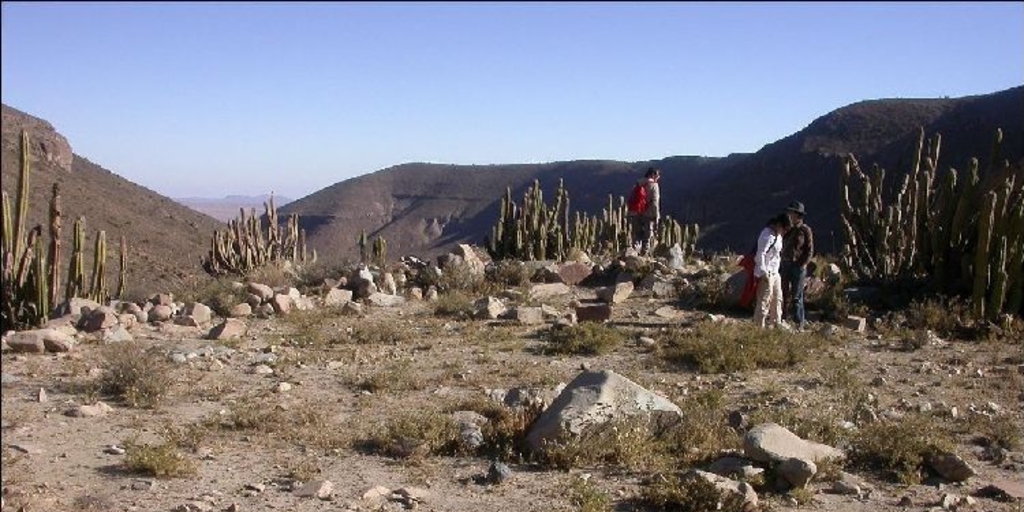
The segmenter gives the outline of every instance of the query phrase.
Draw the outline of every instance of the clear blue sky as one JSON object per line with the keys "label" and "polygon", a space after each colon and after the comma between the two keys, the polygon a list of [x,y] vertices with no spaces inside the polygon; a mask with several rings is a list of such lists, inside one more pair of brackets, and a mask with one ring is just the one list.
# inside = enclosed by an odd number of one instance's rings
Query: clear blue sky
{"label": "clear blue sky", "polygon": [[817,117],[852,102],[873,98],[958,96],[988,93],[1024,84],[1024,3],[531,3],[279,3],[2,3],[2,102],[48,120],[67,136],[75,152],[135,182],[171,197],[274,193],[298,198],[342,180],[410,160],[468,164],[538,162],[587,158],[639,161],[684,154],[716,156],[752,151],[804,127]]}

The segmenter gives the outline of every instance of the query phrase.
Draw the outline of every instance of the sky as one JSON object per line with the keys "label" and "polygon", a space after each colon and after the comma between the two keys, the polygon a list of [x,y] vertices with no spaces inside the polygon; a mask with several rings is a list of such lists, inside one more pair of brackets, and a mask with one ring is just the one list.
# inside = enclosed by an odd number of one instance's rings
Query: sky
{"label": "sky", "polygon": [[54,3],[5,1],[2,5],[2,102],[53,123],[79,154],[125,178],[170,197],[276,194],[296,199],[347,179],[406,162],[474,164],[547,162],[578,159],[649,160],[675,155],[721,156],[755,150],[808,126],[814,119],[844,105],[867,99],[981,95],[1024,84],[1024,2],[990,3],[416,3]]}

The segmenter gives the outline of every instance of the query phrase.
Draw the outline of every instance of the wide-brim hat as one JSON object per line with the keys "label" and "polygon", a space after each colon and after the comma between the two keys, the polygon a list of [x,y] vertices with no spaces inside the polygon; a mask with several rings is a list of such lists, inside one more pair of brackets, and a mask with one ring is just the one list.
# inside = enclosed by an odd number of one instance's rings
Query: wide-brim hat
{"label": "wide-brim hat", "polygon": [[794,212],[802,216],[806,216],[805,208],[802,202],[795,201],[790,203],[786,210],[787,211]]}

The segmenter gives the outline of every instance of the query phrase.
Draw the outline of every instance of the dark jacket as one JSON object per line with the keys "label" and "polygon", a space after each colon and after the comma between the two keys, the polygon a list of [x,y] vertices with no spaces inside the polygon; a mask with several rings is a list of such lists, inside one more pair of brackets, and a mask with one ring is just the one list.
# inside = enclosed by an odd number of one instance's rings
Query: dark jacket
{"label": "dark jacket", "polygon": [[814,255],[813,233],[810,227],[805,223],[788,230],[783,241],[782,262],[792,264],[799,266],[805,266]]}

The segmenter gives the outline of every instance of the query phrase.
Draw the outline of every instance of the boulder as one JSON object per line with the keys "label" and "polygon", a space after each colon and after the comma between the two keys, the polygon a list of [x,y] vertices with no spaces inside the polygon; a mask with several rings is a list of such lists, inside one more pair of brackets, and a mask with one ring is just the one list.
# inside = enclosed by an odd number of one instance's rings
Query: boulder
{"label": "boulder", "polygon": [[604,322],[610,319],[612,315],[612,306],[609,304],[599,304],[595,305],[582,305],[575,308],[575,311],[578,321]]}
{"label": "boulder", "polygon": [[85,405],[77,406],[65,411],[65,415],[73,417],[99,417],[104,416],[114,409],[100,400],[92,405]]}
{"label": "boulder", "polygon": [[278,293],[274,295],[270,300],[270,304],[276,314],[283,315],[288,314],[293,306],[294,299],[290,295]]}
{"label": "boulder", "polygon": [[266,302],[273,298],[275,294],[273,289],[269,286],[259,283],[250,282],[247,286],[247,291],[258,298],[262,302]]}
{"label": "boulder", "polygon": [[780,476],[795,488],[801,488],[807,485],[817,472],[817,466],[813,461],[797,458],[790,458],[780,463],[776,466],[776,470]]}
{"label": "boulder", "polygon": [[105,306],[101,306],[84,315],[80,321],[82,329],[87,332],[96,332],[113,326],[118,323],[117,314],[112,308]]}
{"label": "boulder", "polygon": [[507,309],[500,299],[490,296],[483,297],[474,302],[474,317],[480,319],[496,319],[505,313]]}
{"label": "boulder", "polygon": [[123,325],[117,325],[104,332],[103,339],[104,343],[120,343],[133,341],[133,337]]}
{"label": "boulder", "polygon": [[212,320],[212,310],[207,306],[199,302],[192,302],[187,304],[185,310],[185,314],[192,317],[200,325],[204,325],[209,324]]}
{"label": "boulder", "polygon": [[694,469],[687,472],[683,478],[701,478],[708,482],[713,484],[719,491],[740,496],[744,502],[744,510],[751,509],[756,509],[758,502],[758,498],[756,492],[751,485],[745,482],[736,481],[716,474],[704,471]]}
{"label": "boulder", "polygon": [[232,307],[229,311],[229,316],[234,318],[241,317],[249,317],[252,313],[252,307],[247,303],[241,303]]}
{"label": "boulder", "polygon": [[341,309],[341,314],[348,316],[361,316],[363,312],[361,304],[354,302],[346,302]]}
{"label": "boulder", "polygon": [[247,325],[244,321],[234,318],[225,319],[225,320],[218,325],[211,329],[208,335],[209,339],[218,340],[240,339],[244,335],[247,329]]}
{"label": "boulder", "polygon": [[466,244],[459,244],[453,252],[456,255],[462,259],[462,262],[473,276],[482,277],[485,275],[485,265],[470,245]]}
{"label": "boulder", "polygon": [[173,294],[165,293],[158,293],[151,296],[148,302],[156,306],[158,305],[173,306],[174,302],[173,298]]}
{"label": "boulder", "polygon": [[971,466],[961,457],[953,453],[947,453],[943,453],[935,454],[928,458],[928,463],[931,468],[943,478],[952,482],[962,482],[977,474],[975,469]]}
{"label": "boulder", "polygon": [[540,301],[548,300],[569,294],[571,290],[569,286],[563,283],[551,283],[547,284],[537,284],[532,286],[528,294],[529,298],[533,300]]}
{"label": "boulder", "polygon": [[747,479],[758,475],[764,473],[764,469],[753,465],[750,461],[738,457],[726,456],[718,459],[708,467],[709,471],[718,475],[730,478],[740,478]]}
{"label": "boulder", "polygon": [[593,272],[592,265],[586,263],[574,262],[559,264],[555,270],[561,282],[567,285],[573,286],[578,284],[590,276]]}
{"label": "boulder", "polygon": [[527,442],[533,450],[543,450],[545,444],[569,436],[578,436],[604,424],[623,420],[642,415],[652,415],[658,424],[664,421],[677,421],[682,414],[681,410],[669,400],[646,389],[613,371],[585,371],[571,381],[548,408],[539,416],[528,433]]}
{"label": "boulder", "polygon": [[535,325],[544,323],[544,313],[542,307],[530,307],[522,306],[515,309],[515,318],[517,322],[523,325]]}
{"label": "boulder", "polygon": [[81,315],[83,312],[83,307],[89,310],[95,310],[102,305],[89,299],[78,297],[74,297],[69,300],[63,302],[55,308],[53,316],[76,315]]}
{"label": "boulder", "polygon": [[678,270],[684,267],[686,263],[684,252],[678,243],[669,248],[668,260],[667,265],[673,270]]}
{"label": "boulder", "polygon": [[173,314],[172,306],[160,304],[162,305],[156,305],[148,312],[148,322],[161,322],[170,320]]}
{"label": "boulder", "polygon": [[382,293],[390,295],[396,295],[398,291],[398,287],[393,274],[389,273],[384,273],[381,277],[380,290]]}
{"label": "boulder", "polygon": [[6,338],[6,342],[12,351],[17,352],[37,353],[41,354],[46,352],[46,348],[43,336],[39,331],[22,331],[12,333]]}
{"label": "boulder", "polygon": [[296,310],[303,311],[310,311],[316,309],[316,305],[313,300],[313,299],[307,296],[301,296],[297,298],[293,298],[293,305]]}
{"label": "boulder", "polygon": [[752,460],[769,463],[774,462],[783,462],[792,458],[802,459],[808,461],[817,461],[833,458],[845,458],[844,452],[836,448],[816,442],[805,440],[783,427],[774,423],[764,423],[756,426],[746,433],[743,440],[743,447],[746,456]]}
{"label": "boulder", "polygon": [[300,487],[295,491],[295,495],[299,497],[312,497],[324,500],[330,499],[333,494],[333,484],[328,480],[324,480],[320,481],[311,481]]}
{"label": "boulder", "polygon": [[612,286],[599,289],[597,293],[599,299],[609,304],[619,304],[628,299],[634,290],[634,284],[630,281],[618,283]]}
{"label": "boulder", "polygon": [[373,293],[366,298],[367,302],[372,305],[380,307],[394,307],[399,306],[405,303],[405,298],[398,295],[393,295],[377,292],[379,293]]}

